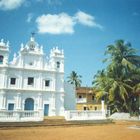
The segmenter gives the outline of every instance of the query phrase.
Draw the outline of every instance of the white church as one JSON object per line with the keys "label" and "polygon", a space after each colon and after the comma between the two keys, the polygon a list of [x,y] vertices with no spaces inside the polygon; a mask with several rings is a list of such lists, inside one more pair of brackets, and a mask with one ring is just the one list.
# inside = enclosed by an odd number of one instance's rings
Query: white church
{"label": "white church", "polygon": [[15,53],[12,61],[9,62],[9,43],[7,43],[2,39],[0,42],[0,121],[39,121],[43,120],[44,116],[64,116],[66,110],[75,110],[76,103],[75,100],[75,90],[73,86],[68,84],[69,83],[64,82],[64,54],[63,50],[59,50],[57,47],[52,49],[47,57],[43,50],[43,46],[40,46],[35,40],[33,35],[28,42],[24,46],[22,43],[19,52]]}

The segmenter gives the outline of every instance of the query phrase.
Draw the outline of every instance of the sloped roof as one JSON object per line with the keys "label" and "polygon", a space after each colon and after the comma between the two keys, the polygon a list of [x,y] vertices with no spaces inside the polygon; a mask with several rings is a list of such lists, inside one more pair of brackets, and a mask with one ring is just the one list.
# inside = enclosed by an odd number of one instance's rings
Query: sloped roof
{"label": "sloped roof", "polygon": [[77,89],[76,87],[76,91],[77,95],[78,93],[85,94],[90,94],[94,93],[93,88],[89,87],[78,87]]}

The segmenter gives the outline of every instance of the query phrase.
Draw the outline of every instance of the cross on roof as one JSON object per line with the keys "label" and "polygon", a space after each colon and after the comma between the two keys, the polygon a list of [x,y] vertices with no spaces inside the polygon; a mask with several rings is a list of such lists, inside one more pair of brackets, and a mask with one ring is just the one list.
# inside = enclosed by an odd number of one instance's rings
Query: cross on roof
{"label": "cross on roof", "polygon": [[36,33],[35,32],[31,32],[32,37],[34,37]]}

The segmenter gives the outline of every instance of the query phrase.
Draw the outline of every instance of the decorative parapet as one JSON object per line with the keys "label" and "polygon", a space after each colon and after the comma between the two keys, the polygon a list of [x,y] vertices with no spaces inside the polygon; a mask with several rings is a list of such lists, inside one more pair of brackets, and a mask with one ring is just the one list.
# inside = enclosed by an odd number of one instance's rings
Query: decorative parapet
{"label": "decorative parapet", "polygon": [[4,43],[4,39],[1,39],[0,44],[0,49],[4,50],[9,51],[9,41],[5,42]]}
{"label": "decorative parapet", "polygon": [[29,53],[27,52],[31,53],[38,54],[41,55],[39,54],[43,55],[44,54],[43,51],[43,46],[41,45],[40,47],[39,45],[32,36],[29,41],[28,41],[26,45],[25,46],[22,42],[20,50],[21,53]]}
{"label": "decorative parapet", "polygon": [[64,55],[64,51],[59,49],[57,48],[59,47],[54,47],[56,48],[51,49],[50,53],[50,57],[62,57],[63,59]]}
{"label": "decorative parapet", "polygon": [[21,122],[36,121],[43,121],[44,117],[43,114],[43,110],[35,111],[9,111],[3,110],[5,111],[0,110],[0,122]]}
{"label": "decorative parapet", "polygon": [[85,98],[79,98],[81,99],[77,98],[76,103],[87,103],[87,99]]}

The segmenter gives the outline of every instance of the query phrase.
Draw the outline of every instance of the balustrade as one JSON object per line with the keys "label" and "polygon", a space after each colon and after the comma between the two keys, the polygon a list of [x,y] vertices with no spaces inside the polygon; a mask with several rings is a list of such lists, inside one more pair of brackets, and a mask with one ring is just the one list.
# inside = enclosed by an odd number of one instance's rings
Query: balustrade
{"label": "balustrade", "polygon": [[24,121],[22,122],[27,121],[42,121],[43,119],[42,112],[40,111],[0,111],[0,122],[8,122],[6,121],[11,122],[20,122]]}
{"label": "balustrade", "polygon": [[76,102],[79,103],[86,103],[87,101],[87,99],[85,98],[77,98]]}
{"label": "balustrade", "polygon": [[106,119],[106,116],[105,111],[98,110],[96,111],[86,111],[88,110],[84,111],[80,111],[72,110],[74,111],[70,110],[72,111],[66,111],[66,115],[65,116],[66,120],[93,120]]}

